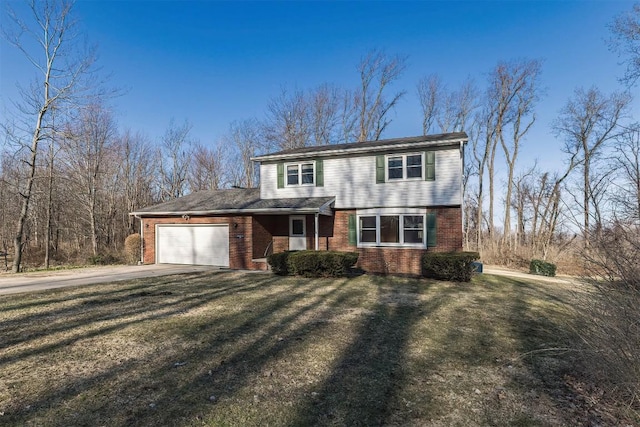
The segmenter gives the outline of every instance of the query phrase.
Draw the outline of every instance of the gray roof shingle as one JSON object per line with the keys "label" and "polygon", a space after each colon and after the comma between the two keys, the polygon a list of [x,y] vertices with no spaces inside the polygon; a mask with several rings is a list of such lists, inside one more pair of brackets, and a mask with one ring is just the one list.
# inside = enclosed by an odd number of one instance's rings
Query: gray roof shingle
{"label": "gray roof shingle", "polygon": [[159,204],[144,208],[130,214],[132,215],[147,216],[220,214],[225,213],[233,213],[304,212],[309,213],[316,212],[323,213],[320,211],[334,201],[335,197],[299,198],[265,199],[260,199],[260,189],[225,189],[219,190],[200,191]]}
{"label": "gray roof shingle", "polygon": [[375,151],[410,144],[431,145],[436,146],[449,145],[461,141],[467,141],[468,135],[464,132],[448,133],[389,139],[382,140],[330,145],[314,146],[310,146],[285,150],[273,153],[266,154],[254,157],[253,160],[260,161],[273,159],[281,157],[289,157],[301,155],[309,155],[326,154],[336,152],[363,151]]}

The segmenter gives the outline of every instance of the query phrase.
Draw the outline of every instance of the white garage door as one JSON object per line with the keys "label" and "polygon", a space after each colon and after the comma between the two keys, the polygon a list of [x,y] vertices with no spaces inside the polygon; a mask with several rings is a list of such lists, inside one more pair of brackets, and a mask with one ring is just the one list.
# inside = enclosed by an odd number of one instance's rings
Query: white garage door
{"label": "white garage door", "polygon": [[156,249],[156,263],[202,265],[229,266],[229,225],[192,225],[186,226],[158,225],[156,233],[157,244]]}

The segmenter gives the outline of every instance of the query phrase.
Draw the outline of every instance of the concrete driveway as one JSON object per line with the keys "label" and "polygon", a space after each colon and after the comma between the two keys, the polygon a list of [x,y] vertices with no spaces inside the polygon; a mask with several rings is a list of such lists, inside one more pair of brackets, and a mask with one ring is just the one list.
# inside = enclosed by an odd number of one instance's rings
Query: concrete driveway
{"label": "concrete driveway", "polygon": [[15,275],[11,274],[0,275],[0,295],[39,291],[49,289],[95,284],[169,275],[219,270],[219,267],[182,265],[144,265],[140,266],[109,266],[84,268],[46,272],[23,273]]}

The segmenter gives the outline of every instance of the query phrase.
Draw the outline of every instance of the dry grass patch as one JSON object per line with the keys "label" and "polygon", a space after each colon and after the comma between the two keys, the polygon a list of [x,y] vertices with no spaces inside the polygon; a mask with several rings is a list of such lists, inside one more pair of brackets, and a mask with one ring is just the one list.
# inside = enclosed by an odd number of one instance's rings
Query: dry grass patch
{"label": "dry grass patch", "polygon": [[0,425],[109,425],[113,426],[158,425],[578,425],[615,420],[584,405],[573,385],[581,373],[574,353],[558,349],[571,348],[572,292],[568,285],[481,276],[466,284],[367,275],[351,279],[309,279],[231,272],[171,276],[0,298]]}

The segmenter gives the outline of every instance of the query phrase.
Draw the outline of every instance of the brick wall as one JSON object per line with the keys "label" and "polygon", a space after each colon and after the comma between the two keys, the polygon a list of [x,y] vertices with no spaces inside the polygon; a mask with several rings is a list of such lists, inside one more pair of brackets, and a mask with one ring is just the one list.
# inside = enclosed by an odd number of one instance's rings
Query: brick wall
{"label": "brick wall", "polygon": [[410,274],[420,275],[422,271],[421,262],[421,257],[427,250],[441,252],[462,250],[462,230],[461,209],[456,207],[439,207],[426,210],[431,213],[436,213],[436,220],[437,246],[429,249],[409,248],[376,247],[360,248],[349,244],[348,235],[348,218],[350,214],[355,214],[356,210],[349,210],[335,211],[333,219],[333,236],[328,239],[329,250],[348,251],[356,251],[360,254],[357,266],[366,271],[387,274]]}
{"label": "brick wall", "polygon": [[[155,224],[229,224],[230,269],[267,269],[266,263],[252,262],[253,259],[262,258],[269,242],[273,242],[272,252],[283,252],[289,249],[289,215],[260,215],[254,216],[242,216],[192,217],[185,219],[178,217],[154,218],[143,218],[144,235],[143,233],[144,263],[149,264],[155,263]],[[427,249],[382,247],[358,248],[348,242],[348,218],[350,214],[356,214],[356,210],[340,210],[334,212],[334,217],[319,216],[319,250],[356,251],[360,253],[358,266],[366,271],[380,273],[421,274],[421,256]],[[441,252],[448,251],[458,251],[462,249],[462,218],[461,209],[456,207],[427,208],[428,212],[436,213],[437,229],[437,246],[428,250]],[[307,215],[306,220],[308,249],[314,249],[314,231],[315,223],[313,215]]]}
{"label": "brick wall", "polygon": [[253,223],[251,216],[238,216],[230,217],[226,216],[204,217],[193,216],[186,219],[180,217],[142,218],[143,236],[143,261],[146,265],[155,263],[155,238],[156,224],[229,224],[229,267],[233,269],[254,269],[258,270],[267,268],[266,263],[253,262],[253,249],[252,245]]}
{"label": "brick wall", "polygon": [[437,235],[436,239],[437,246],[433,248],[429,248],[430,251],[442,252],[455,251],[461,251],[463,247],[462,220],[462,212],[461,208],[453,207],[440,207],[427,209],[429,213],[436,213]]}

